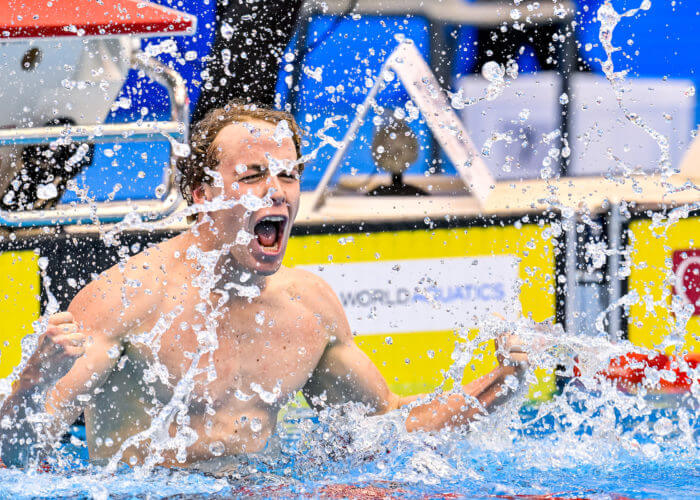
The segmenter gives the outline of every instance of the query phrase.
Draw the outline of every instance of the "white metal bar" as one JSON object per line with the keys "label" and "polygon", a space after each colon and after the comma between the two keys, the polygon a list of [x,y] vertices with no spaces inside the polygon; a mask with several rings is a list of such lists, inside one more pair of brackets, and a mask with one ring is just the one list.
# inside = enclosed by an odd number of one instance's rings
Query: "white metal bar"
{"label": "white metal bar", "polygon": [[27,227],[51,225],[62,225],[108,223],[121,221],[126,215],[135,214],[142,218],[153,220],[162,218],[172,213],[182,200],[175,185],[162,200],[144,200],[136,202],[102,202],[93,204],[61,205],[53,209],[25,211],[0,211],[2,225],[9,227]]}
{"label": "white metal bar", "polygon": [[[621,245],[622,222],[621,207],[619,203],[613,203],[610,207],[608,222],[608,235],[609,247],[611,252],[608,263],[608,276],[609,280],[608,305],[617,304],[622,295],[622,286],[620,274],[620,257],[619,253]],[[612,308],[609,314],[609,325],[608,334],[609,338],[612,342],[616,342],[620,340],[622,319],[621,306]]]}
{"label": "white metal bar", "polygon": [[564,221],[566,226],[565,247],[565,275],[566,279],[565,288],[565,330],[570,334],[575,333],[576,323],[575,314],[577,306],[577,229],[578,215],[575,211],[571,216]]}
{"label": "white metal bar", "polygon": [[0,129],[0,146],[35,144],[40,144],[63,139],[72,142],[109,142],[128,139],[133,141],[140,140],[152,140],[154,136],[161,135],[176,138],[182,138],[185,134],[185,126],[182,122],[168,121],[161,121],[157,122],[127,123],[118,123],[83,125],[68,125],[26,128],[6,129]]}
{"label": "white metal bar", "polygon": [[[402,16],[411,15],[425,17],[433,21],[443,22],[455,25],[468,25],[478,27],[490,27],[504,24],[512,24],[516,22],[511,16],[511,11],[515,8],[512,1],[468,3],[463,0],[384,0],[380,2],[373,0],[359,0],[351,13],[372,16]],[[522,16],[516,21],[521,24],[536,25],[554,22],[562,23],[570,21],[574,17],[575,10],[572,2],[563,0],[558,3],[542,0],[524,2],[516,7]],[[322,3],[312,0],[305,3],[303,15],[338,15],[348,11],[352,0],[328,0]]]}

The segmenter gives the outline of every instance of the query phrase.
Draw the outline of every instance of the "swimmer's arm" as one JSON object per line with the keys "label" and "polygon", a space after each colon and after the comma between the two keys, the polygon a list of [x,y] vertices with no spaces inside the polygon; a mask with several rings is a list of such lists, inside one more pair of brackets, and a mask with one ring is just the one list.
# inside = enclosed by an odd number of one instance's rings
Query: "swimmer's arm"
{"label": "swimmer's arm", "polygon": [[339,300],[329,285],[319,278],[308,273],[308,294],[314,299],[310,306],[320,320],[323,333],[328,339],[324,352],[302,392],[309,403],[316,408],[328,405],[341,405],[348,402],[358,402],[369,406],[374,413],[381,414],[400,406],[400,398],[391,392],[384,378],[376,367],[363,351],[355,344],[345,312]]}
{"label": "swimmer's arm", "polygon": [[357,402],[365,404],[376,414],[382,414],[405,404],[399,396],[391,392],[386,381],[372,361],[351,340],[351,344],[343,343],[328,346],[315,370],[302,392],[309,403],[317,409],[325,405],[337,406],[349,402]]}
{"label": "swimmer's arm", "polygon": [[[508,377],[515,377],[522,383],[528,362],[527,355],[520,346],[520,339],[515,335],[503,334],[496,341],[496,354],[500,365],[490,372],[462,387],[462,392],[449,395],[412,408],[406,422],[407,431],[422,430],[430,431],[445,428],[458,428],[463,426],[473,419],[477,414],[487,414],[511,398],[516,393],[506,385]],[[409,404],[424,396],[418,395],[403,398],[402,404]]]}
{"label": "swimmer's arm", "polygon": [[[355,343],[343,308],[329,286],[322,292],[332,299],[325,302],[321,314],[329,328],[330,340],[303,393],[312,406],[337,405],[352,401],[365,403],[378,415],[415,402],[421,395],[402,397],[392,392],[383,376],[369,358]],[[509,359],[499,353],[501,365],[486,375],[464,386],[462,394],[455,394],[415,407],[410,411],[406,424],[407,430],[435,430],[447,427],[460,427],[472,419],[476,414],[487,412],[504,401],[513,392],[505,389],[506,378],[511,375],[522,376],[527,358],[511,345],[517,339],[508,337],[504,349],[511,353]]]}
{"label": "swimmer's arm", "polygon": [[[504,385],[508,376],[519,376],[522,372],[521,368],[516,366],[500,366],[487,374],[462,387],[462,393],[452,394],[445,398],[437,398],[425,404],[419,405],[412,408],[406,421],[406,427],[408,431],[422,430],[427,431],[432,431],[444,428],[459,428],[471,421],[477,414],[486,414],[504,402],[515,393]],[[402,398],[401,404],[411,404],[423,395]]]}
{"label": "swimmer's arm", "polygon": [[[313,406],[318,407],[325,404],[338,405],[350,401],[362,402],[373,409],[375,414],[382,414],[412,403],[425,395],[417,395],[402,397],[390,391],[385,380],[377,368],[366,355],[352,342],[329,347],[304,390],[305,396]],[[465,425],[479,413],[486,413],[505,401],[513,392],[505,387],[506,376],[519,376],[523,371],[520,365],[501,365],[486,375],[464,386],[462,393],[452,394],[412,408],[406,421],[407,431],[423,430],[430,431],[445,428],[456,428]]]}
{"label": "swimmer's arm", "polygon": [[[121,351],[121,336],[118,328],[105,331],[105,319],[115,316],[113,300],[94,300],[95,292],[90,286],[80,292],[69,308],[78,333],[84,337],[83,353],[58,371],[53,363],[46,364],[43,356],[35,354],[20,377],[12,401],[3,405],[2,417],[7,416],[8,427],[2,430],[2,448],[0,456],[6,465],[25,465],[32,456],[42,450],[35,443],[49,444],[56,440],[75,420],[115,366]],[[41,428],[30,423],[27,417],[32,414],[43,415]],[[33,444],[27,445],[27,438]],[[113,325],[121,322],[108,322]]]}
{"label": "swimmer's arm", "polygon": [[62,433],[75,419],[91,401],[115,367],[123,351],[123,341],[135,318],[134,311],[138,306],[125,310],[119,288],[111,286],[100,278],[87,286],[75,297],[68,309],[72,314],[86,337],[85,352],[73,365],[68,373],[57,382],[47,396],[46,403],[46,412],[54,417],[55,433]]}
{"label": "swimmer's arm", "polygon": [[28,446],[23,445],[27,440],[36,441],[36,433],[34,428],[29,422],[28,416],[41,414],[44,410],[43,402],[46,394],[70,368],[77,358],[84,353],[84,336],[78,329],[71,314],[66,311],[49,316],[45,333],[39,338],[36,349],[27,361],[25,367],[19,377],[13,385],[11,394],[7,397],[0,408],[0,456],[7,465],[20,465],[26,461]]}

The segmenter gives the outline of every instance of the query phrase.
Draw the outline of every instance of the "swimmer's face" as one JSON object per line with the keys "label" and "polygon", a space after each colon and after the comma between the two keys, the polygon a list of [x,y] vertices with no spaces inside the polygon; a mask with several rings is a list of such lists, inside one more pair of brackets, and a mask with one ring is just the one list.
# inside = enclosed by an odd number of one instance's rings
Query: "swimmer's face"
{"label": "swimmer's face", "polygon": [[[243,203],[207,213],[213,221],[211,227],[220,247],[240,241],[231,248],[230,253],[238,267],[265,276],[277,271],[281,264],[293,223],[298,210],[300,195],[299,169],[296,165],[297,155],[292,137],[275,138],[276,125],[263,121],[252,121],[227,125],[218,133],[214,145],[218,150],[219,165],[216,170],[221,176],[223,187],[213,185],[202,185],[193,192],[194,201],[199,204],[206,200],[235,200]],[[262,208],[252,206],[263,199]]]}

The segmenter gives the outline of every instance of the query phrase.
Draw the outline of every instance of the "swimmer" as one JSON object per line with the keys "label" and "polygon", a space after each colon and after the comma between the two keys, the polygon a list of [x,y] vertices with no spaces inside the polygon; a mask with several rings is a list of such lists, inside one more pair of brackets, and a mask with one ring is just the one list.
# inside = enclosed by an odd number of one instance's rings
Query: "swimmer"
{"label": "swimmer", "polygon": [[[50,317],[48,329],[3,406],[0,417],[0,455],[7,466],[25,464],[36,440],[59,436],[84,411],[90,460],[110,460],[128,438],[149,428],[154,410],[168,403],[199,347],[196,330],[206,324],[208,312],[201,309],[201,265],[191,253],[221,251],[214,271],[219,278],[207,300],[209,304],[223,304],[215,325],[218,349],[200,360],[200,367],[213,366],[217,378],[210,380],[207,369],[196,375],[190,396],[186,401],[186,424],[197,433],[183,460],[174,450],[163,452],[161,466],[191,466],[218,457],[263,451],[275,428],[278,410],[300,390],[312,406],[362,402],[375,414],[383,414],[415,401],[420,396],[402,397],[392,393],[378,369],[356,345],[342,305],[328,284],[308,271],[280,266],[300,202],[300,131],[291,114],[243,105],[235,103],[209,113],[191,132],[191,154],[180,163],[182,195],[191,203],[204,204],[217,200],[239,200],[247,195],[271,200],[269,205],[252,212],[240,204],[200,212],[191,228],[112,267],[82,289],[65,312]],[[405,425],[409,431],[463,426],[484,408],[488,410],[502,398],[506,376],[522,373],[527,357],[509,337],[501,346],[501,367],[464,387],[464,392],[411,409]],[[147,439],[122,449],[120,459],[129,464],[143,463],[151,451]],[[40,434],[28,415],[44,411],[52,417]],[[138,338],[158,327],[158,349]],[[238,295],[235,289],[255,286],[260,292],[252,298]],[[279,134],[278,124],[285,121],[291,134]],[[233,244],[240,234],[254,235],[244,243]],[[178,427],[174,421],[169,428],[171,437]],[[272,169],[283,162],[287,169]]]}

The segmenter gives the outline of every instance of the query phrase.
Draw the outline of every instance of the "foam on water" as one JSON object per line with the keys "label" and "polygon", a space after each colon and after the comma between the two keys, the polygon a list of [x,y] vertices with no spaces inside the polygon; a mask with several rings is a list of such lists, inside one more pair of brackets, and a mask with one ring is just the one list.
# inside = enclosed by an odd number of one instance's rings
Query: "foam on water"
{"label": "foam on water", "polygon": [[[667,177],[676,173],[672,168],[669,142],[668,138],[653,128],[638,114],[629,110],[624,101],[625,94],[624,81],[629,70],[615,71],[613,59],[613,54],[619,51],[619,47],[614,46],[613,41],[614,30],[622,18],[635,16],[638,12],[650,10],[651,6],[651,0],[643,0],[638,8],[632,9],[619,13],[615,10],[610,0],[605,0],[598,10],[597,17],[600,23],[599,38],[607,57],[605,61],[599,61],[603,72],[613,88],[618,105],[624,116],[628,121],[638,127],[652,138],[658,144],[660,151],[658,163],[661,174]],[[622,165],[622,160],[616,159],[618,163]]]}

